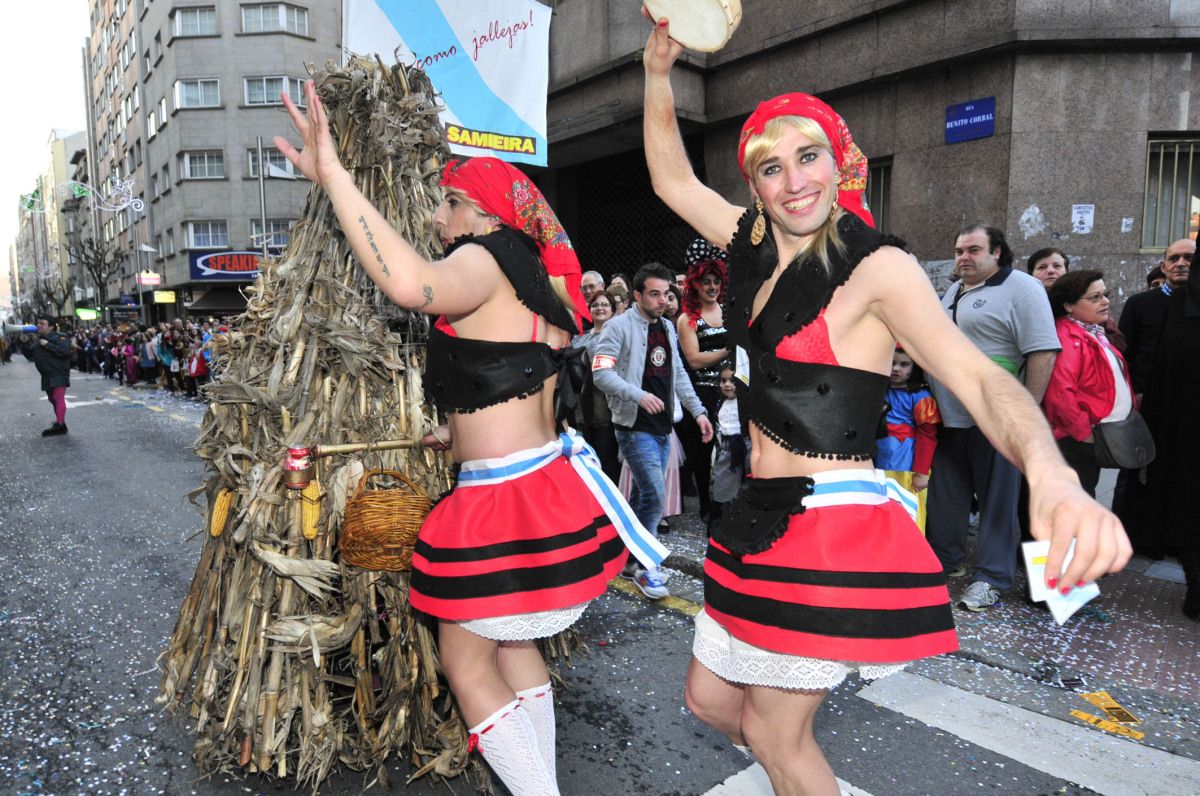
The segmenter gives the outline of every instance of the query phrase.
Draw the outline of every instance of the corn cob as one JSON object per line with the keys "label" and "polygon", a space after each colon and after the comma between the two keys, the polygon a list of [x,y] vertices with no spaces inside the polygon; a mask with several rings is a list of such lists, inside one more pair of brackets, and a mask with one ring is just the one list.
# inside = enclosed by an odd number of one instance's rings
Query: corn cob
{"label": "corn cob", "polygon": [[235,490],[220,488],[213,502],[209,525],[209,532],[212,537],[219,537],[225,528],[236,494]]}
{"label": "corn cob", "polygon": [[318,531],[318,522],[320,514],[320,484],[314,477],[301,492],[301,527],[304,538],[311,541],[316,538]]}

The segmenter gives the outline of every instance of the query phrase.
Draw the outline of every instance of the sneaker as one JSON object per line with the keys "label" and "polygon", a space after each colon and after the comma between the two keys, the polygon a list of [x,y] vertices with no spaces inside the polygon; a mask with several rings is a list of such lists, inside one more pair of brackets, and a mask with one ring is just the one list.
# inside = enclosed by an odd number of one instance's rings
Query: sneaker
{"label": "sneaker", "polygon": [[945,572],[946,578],[957,578],[965,576],[967,573],[967,567],[963,564],[959,564]]}
{"label": "sneaker", "polygon": [[42,433],[43,438],[44,437],[61,435],[69,433],[66,425],[55,422],[50,428],[45,429]]}
{"label": "sneaker", "polygon": [[657,527],[657,531],[658,535],[666,535],[670,533],[671,529],[669,522],[665,518],[660,521]]}
{"label": "sneaker", "polygon": [[957,603],[960,608],[976,612],[981,612],[994,605],[1000,599],[1000,591],[990,584],[982,581],[974,581],[965,590]]}
{"label": "sneaker", "polygon": [[636,580],[639,569],[636,565],[631,564],[624,567],[620,573],[620,577],[632,581]]}
{"label": "sneaker", "polygon": [[640,589],[645,596],[652,599],[661,599],[667,597],[670,593],[661,574],[658,570],[640,570],[634,580],[635,585]]}

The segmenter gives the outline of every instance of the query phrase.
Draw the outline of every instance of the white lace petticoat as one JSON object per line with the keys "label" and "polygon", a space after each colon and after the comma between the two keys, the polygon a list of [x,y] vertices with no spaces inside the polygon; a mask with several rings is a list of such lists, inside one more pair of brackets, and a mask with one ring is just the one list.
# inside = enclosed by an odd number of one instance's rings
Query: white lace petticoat
{"label": "white lace petticoat", "polygon": [[568,628],[576,622],[585,611],[590,601],[560,609],[460,621],[460,626],[479,636],[497,641],[516,641],[537,639],[554,635]]}
{"label": "white lace petticoat", "polygon": [[898,672],[905,668],[906,663],[886,664],[864,663],[830,660],[784,654],[763,649],[735,638],[702,609],[695,618],[695,632],[693,654],[705,667],[723,679],[738,684],[773,687],[790,690],[830,690],[842,682],[854,670],[865,679],[874,679]]}

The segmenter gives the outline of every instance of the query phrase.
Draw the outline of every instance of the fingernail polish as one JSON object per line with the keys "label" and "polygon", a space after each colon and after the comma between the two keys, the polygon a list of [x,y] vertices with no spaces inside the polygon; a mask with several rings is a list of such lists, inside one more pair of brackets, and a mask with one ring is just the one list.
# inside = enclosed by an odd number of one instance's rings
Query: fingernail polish
{"label": "fingernail polish", "polygon": [[1056,587],[1058,582],[1056,578],[1050,578],[1048,581],[1048,586],[1052,589]]}
{"label": "fingernail polish", "polygon": [[663,19],[658,22],[658,26],[661,28],[666,28],[668,24],[667,20]]}
{"label": "fingernail polish", "polygon": [[1081,588],[1085,586],[1087,581],[1081,580],[1077,582],[1076,586],[1077,588]]}
{"label": "fingernail polish", "polygon": [[1072,587],[1068,586],[1063,586],[1060,590],[1063,595],[1065,595],[1069,593]]}

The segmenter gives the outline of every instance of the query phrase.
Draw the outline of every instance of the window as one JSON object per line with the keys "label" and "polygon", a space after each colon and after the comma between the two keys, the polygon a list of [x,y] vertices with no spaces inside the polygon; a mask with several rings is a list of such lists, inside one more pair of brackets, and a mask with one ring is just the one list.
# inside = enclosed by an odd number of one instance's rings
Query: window
{"label": "window", "polygon": [[167,120],[167,103],[165,95],[164,97],[160,98],[158,109],[158,115],[159,127],[165,125]]}
{"label": "window", "polygon": [[[291,163],[279,149],[264,147],[263,151],[265,160],[269,167],[274,167],[294,177],[295,173]],[[257,148],[248,149],[248,177],[258,177],[258,157]],[[268,168],[267,176],[271,177],[271,170]]]}
{"label": "window", "polygon": [[173,229],[166,229],[166,248],[165,250],[166,256],[173,256],[175,253],[175,243]]}
{"label": "window", "polygon": [[151,110],[147,116],[147,138],[151,139],[158,133],[158,125],[157,110]]}
{"label": "window", "polygon": [[1149,141],[1142,238],[1142,249],[1163,250],[1176,239],[1195,236],[1200,218],[1200,138],[1186,139],[1173,138]]}
{"label": "window", "polygon": [[[290,230],[294,222],[286,220],[268,219],[266,230],[267,239],[266,244],[269,248],[285,248],[290,240]],[[257,219],[251,219],[251,243],[256,247],[262,245],[263,235],[261,220]]]}
{"label": "window", "polygon": [[180,108],[217,107],[220,103],[219,79],[197,79],[195,80],[180,80],[175,83],[175,107]]}
{"label": "window", "polygon": [[307,25],[307,9],[280,3],[274,4],[242,5],[242,28],[244,33],[286,32],[306,36],[308,32]]}
{"label": "window", "polygon": [[217,35],[216,8],[211,6],[205,7],[177,8],[174,13],[174,34],[181,37],[211,35]]}
{"label": "window", "polygon": [[244,93],[246,105],[282,105],[280,94],[286,90],[293,102],[304,108],[303,79],[280,76],[257,77],[245,78],[244,83]]}
{"label": "window", "polygon": [[890,233],[890,201],[892,161],[890,157],[872,160],[870,164],[866,194],[867,203],[876,223],[876,229],[882,233]]}
{"label": "window", "polygon": [[165,194],[171,190],[172,184],[170,180],[169,163],[164,165],[161,171],[160,188],[160,193]]}
{"label": "window", "polygon": [[144,51],[143,58],[143,70],[145,75],[149,75],[152,70],[152,64],[150,50],[148,49]]}
{"label": "window", "polygon": [[157,173],[150,173],[147,185],[147,193],[150,199],[154,199],[159,196],[157,186],[158,177]]}
{"label": "window", "polygon": [[154,58],[156,63],[162,57],[163,53],[162,38],[161,33],[156,33],[154,40]]}
{"label": "window", "polygon": [[179,173],[183,179],[212,179],[224,177],[223,153],[219,150],[205,150],[184,152],[179,156],[180,164]]}
{"label": "window", "polygon": [[197,221],[187,223],[187,244],[189,248],[223,248],[228,247],[228,238],[227,223],[223,221]]}

